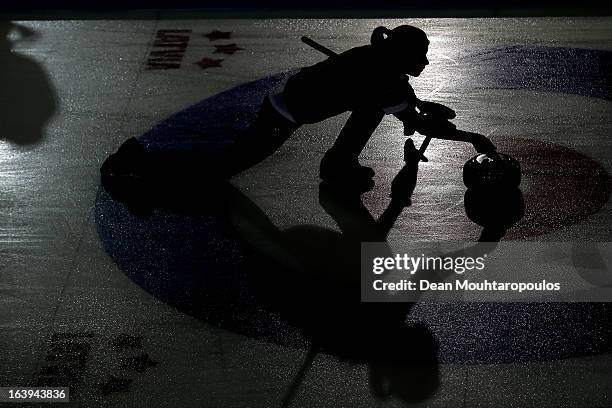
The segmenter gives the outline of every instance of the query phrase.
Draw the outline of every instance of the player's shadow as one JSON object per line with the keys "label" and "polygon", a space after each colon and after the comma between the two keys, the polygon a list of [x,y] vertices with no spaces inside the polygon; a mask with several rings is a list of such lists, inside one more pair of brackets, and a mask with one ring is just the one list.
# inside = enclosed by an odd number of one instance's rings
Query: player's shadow
{"label": "player's shadow", "polygon": [[15,41],[11,35],[17,36],[21,41],[35,38],[37,34],[27,27],[5,21],[0,21],[0,65],[2,69],[0,76],[0,138],[19,145],[32,145],[38,143],[44,138],[46,125],[54,114],[57,106],[55,91],[45,71],[37,61],[13,51]]}
{"label": "player's shadow", "polygon": [[[437,342],[427,327],[405,322],[413,303],[361,303],[361,242],[386,243],[387,236],[411,195],[416,183],[417,165],[404,167],[393,182],[394,189],[402,191],[401,200],[392,199],[380,218],[375,219],[364,205],[359,193],[322,183],[319,187],[319,203],[338,225],[340,232],[314,225],[298,225],[285,230],[279,229],[262,210],[228,181],[206,178],[206,157],[190,152],[147,152],[133,139],[123,146],[122,155],[114,155],[105,162],[102,169],[103,194],[97,205],[96,220],[107,251],[131,279],[158,298],[197,318],[235,332],[284,344],[310,348],[310,352],[285,397],[285,406],[289,404],[303,376],[318,352],[325,352],[347,361],[369,365],[371,390],[380,398],[394,396],[408,402],[423,400],[434,393],[438,387]],[[495,218],[489,217],[487,227],[496,233],[481,236],[501,238],[505,227],[496,227]],[[472,249],[475,253],[492,251],[496,244],[485,243]],[[392,255],[391,249],[383,244],[388,256]],[[186,221],[176,222],[179,213]]]}
{"label": "player's shadow", "polygon": [[[183,265],[173,273],[162,273],[163,289],[151,270],[143,271],[139,262],[151,255],[151,246],[134,237],[128,257],[113,253],[113,248],[106,248],[134,281],[166,302],[203,320],[237,332],[275,340],[286,331],[297,330],[310,347],[309,356],[285,396],[286,406],[298,388],[300,379],[318,352],[325,352],[344,360],[369,365],[371,388],[377,397],[397,396],[406,401],[423,400],[438,388],[437,343],[426,326],[405,323],[412,303],[360,303],[360,246],[363,241],[383,241],[404,206],[392,202],[379,220],[375,220],[363,204],[358,193],[339,190],[324,183],[320,185],[319,204],[338,222],[341,232],[312,225],[302,225],[280,230],[260,208],[226,180],[200,178],[207,168],[204,158],[189,152],[157,152],[147,155],[131,141],[119,157],[111,157],[102,167],[102,184],[106,191],[138,217],[133,221],[146,223],[161,210],[198,219],[203,216],[209,231],[198,234],[200,238],[208,233],[217,236],[196,244],[187,256],[196,257],[206,253],[204,262],[217,264],[206,277],[186,274],[185,258],[175,261]],[[214,269],[234,258],[237,251],[245,262],[216,276]],[[246,245],[216,254],[210,249],[213,239],[227,248],[239,241]],[[405,173],[407,194],[411,194],[417,176]],[[215,223],[219,220],[230,221],[220,228]],[[193,239],[185,240],[181,246],[195,244]],[[233,243],[222,243],[229,234]],[[241,316],[251,316],[250,321],[244,321]],[[284,327],[278,328],[279,317]],[[165,248],[173,245],[163,242]],[[237,234],[228,233],[232,228]]]}

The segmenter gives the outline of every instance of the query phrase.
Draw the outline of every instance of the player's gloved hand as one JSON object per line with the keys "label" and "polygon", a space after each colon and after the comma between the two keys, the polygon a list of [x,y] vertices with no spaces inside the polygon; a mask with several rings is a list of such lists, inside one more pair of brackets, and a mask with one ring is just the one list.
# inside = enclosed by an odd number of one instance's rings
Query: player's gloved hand
{"label": "player's gloved hand", "polygon": [[440,120],[434,117],[429,115],[425,115],[421,114],[418,118],[415,128],[421,134],[427,136],[437,137],[447,135],[456,131],[456,125],[455,125],[447,120]]}
{"label": "player's gloved hand", "polygon": [[485,136],[481,134],[473,133],[471,142],[478,153],[495,154],[496,152],[496,146]]}

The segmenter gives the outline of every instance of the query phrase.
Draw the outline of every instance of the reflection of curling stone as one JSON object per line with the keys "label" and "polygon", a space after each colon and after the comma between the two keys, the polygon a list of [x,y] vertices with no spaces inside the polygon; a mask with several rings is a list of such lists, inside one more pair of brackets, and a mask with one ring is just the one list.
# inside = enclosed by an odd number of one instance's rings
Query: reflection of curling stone
{"label": "reflection of curling stone", "polygon": [[523,217],[525,208],[522,192],[516,187],[510,188],[473,188],[467,190],[464,197],[465,211],[469,219],[484,228],[480,241],[497,241],[503,237],[506,231]]}
{"label": "reflection of curling stone", "polygon": [[521,174],[520,165],[518,161],[510,156],[502,153],[495,153],[491,154],[480,154],[467,161],[463,168],[463,181],[467,188],[517,188],[521,181]]}
{"label": "reflection of curling stone", "polygon": [[498,228],[506,230],[523,217],[524,213],[524,202],[522,192],[517,188],[509,189],[468,189],[465,194],[464,198],[466,214],[470,220],[483,227],[488,228]]}

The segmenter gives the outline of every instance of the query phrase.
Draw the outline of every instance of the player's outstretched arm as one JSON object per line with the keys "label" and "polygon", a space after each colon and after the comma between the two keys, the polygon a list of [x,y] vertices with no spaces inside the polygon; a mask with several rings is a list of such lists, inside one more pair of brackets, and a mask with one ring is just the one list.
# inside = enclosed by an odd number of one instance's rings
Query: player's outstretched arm
{"label": "player's outstretched arm", "polygon": [[447,120],[440,121],[424,116],[420,116],[417,120],[416,130],[421,134],[432,138],[464,142],[472,144],[478,153],[492,153],[496,151],[496,146],[484,135],[472,132],[469,132],[456,129],[455,125]]}

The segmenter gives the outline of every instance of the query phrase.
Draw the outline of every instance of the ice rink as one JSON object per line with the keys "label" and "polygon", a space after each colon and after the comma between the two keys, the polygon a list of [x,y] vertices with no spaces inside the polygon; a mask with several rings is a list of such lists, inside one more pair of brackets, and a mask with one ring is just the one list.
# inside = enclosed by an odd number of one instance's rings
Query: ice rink
{"label": "ice rink", "polygon": [[[568,242],[612,242],[612,207],[609,199],[612,167],[612,18],[548,18],[357,20],[282,19],[262,20],[183,20],[161,19],[130,21],[33,21],[0,23],[0,303],[0,386],[70,385],[72,405],[86,407],[281,407],[292,389],[291,407],[516,407],[612,407],[612,308],[607,304],[415,304],[408,317],[429,326],[440,347],[431,393],[397,392],[387,397],[373,388],[373,365],[330,352],[317,353],[297,388],[293,384],[309,351],[308,337],[276,315],[259,309],[241,275],[217,278],[197,275],[200,260],[223,259],[240,266],[241,247],[229,245],[226,231],[198,215],[159,211],[144,222],[112,199],[100,185],[100,165],[130,136],[163,143],[164,137],[188,136],[171,143],[190,144],[209,124],[193,114],[205,110],[207,99],[226,91],[246,104],[258,105],[258,98],[238,87],[246,83],[276,83],[276,75],[321,61],[323,56],[299,40],[304,34],[339,52],[368,42],[374,27],[414,24],[430,36],[429,67],[411,83],[420,98],[443,103],[457,110],[457,128],[488,135],[501,149],[522,161],[525,216],[506,233],[505,240]],[[320,203],[318,163],[346,120],[347,114],[300,128],[272,157],[232,179],[236,198],[263,215],[287,238],[304,226],[339,232],[338,226]],[[433,140],[427,152],[430,163],[421,163],[412,206],[403,210],[387,240],[393,249],[408,241],[477,241],[482,229],[466,217],[461,167],[475,153],[465,144]],[[391,180],[402,166],[403,127],[394,117],[386,116],[360,158],[376,171],[374,189],[363,195],[363,204],[377,218],[388,205]],[[240,121],[240,110],[217,103],[220,116]],[[283,283],[287,293],[297,290],[289,276]],[[196,288],[211,284],[213,294],[199,292]],[[184,278],[171,272],[193,268]],[[187,124],[176,112],[190,112]],[[206,192],[204,181],[192,190]],[[319,257],[314,244],[308,256]]]}

